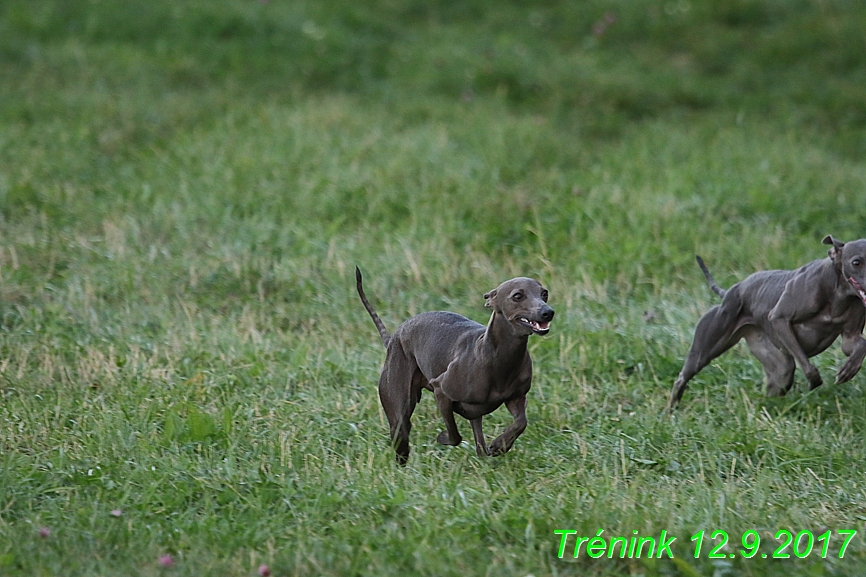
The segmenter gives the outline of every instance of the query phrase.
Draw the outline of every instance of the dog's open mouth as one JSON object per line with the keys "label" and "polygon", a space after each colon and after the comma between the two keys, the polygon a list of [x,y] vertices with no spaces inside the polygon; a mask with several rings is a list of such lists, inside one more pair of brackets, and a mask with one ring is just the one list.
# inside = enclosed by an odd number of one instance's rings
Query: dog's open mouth
{"label": "dog's open mouth", "polygon": [[866,291],[853,277],[849,277],[849,282],[855,290],[857,294],[866,307]]}
{"label": "dog's open mouth", "polygon": [[543,335],[549,333],[549,328],[550,322],[540,322],[527,319],[523,317],[519,317],[518,321],[522,324],[529,327],[535,334]]}

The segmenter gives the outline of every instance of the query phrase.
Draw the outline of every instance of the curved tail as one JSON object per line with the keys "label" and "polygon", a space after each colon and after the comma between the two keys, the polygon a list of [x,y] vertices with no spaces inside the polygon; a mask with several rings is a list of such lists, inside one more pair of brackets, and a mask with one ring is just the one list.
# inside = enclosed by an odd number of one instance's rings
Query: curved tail
{"label": "curved tail", "polygon": [[696,255],[696,259],[698,264],[706,278],[710,288],[715,293],[720,297],[724,298],[727,292],[726,290],[719,287],[711,274],[708,270],[704,262],[701,257]]}
{"label": "curved tail", "polygon": [[364,306],[371,317],[382,339],[384,346],[387,348],[391,338],[380,318],[370,304],[363,290],[362,283],[362,277],[360,269],[356,265],[356,287],[361,300]]}

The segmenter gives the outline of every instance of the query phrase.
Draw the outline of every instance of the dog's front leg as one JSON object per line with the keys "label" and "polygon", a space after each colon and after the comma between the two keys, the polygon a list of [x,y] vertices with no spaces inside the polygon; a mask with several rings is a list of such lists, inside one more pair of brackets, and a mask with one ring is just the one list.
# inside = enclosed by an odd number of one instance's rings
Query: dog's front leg
{"label": "dog's front leg", "polygon": [[505,405],[515,420],[504,430],[502,434],[493,441],[490,446],[489,453],[492,456],[497,456],[503,454],[511,449],[515,441],[524,431],[527,425],[526,412],[527,398],[525,395],[506,401]]}
{"label": "dog's front leg", "polygon": [[778,301],[768,315],[768,319],[774,334],[774,339],[779,346],[787,351],[801,368],[810,385],[810,389],[814,389],[821,385],[823,381],[818,370],[810,361],[796,337],[792,324],[813,318],[823,308],[824,300],[817,297],[812,288],[804,284],[807,280],[805,275],[798,275],[787,283],[783,292]]}
{"label": "dog's front leg", "polygon": [[785,318],[774,318],[772,311],[769,318],[777,340],[791,355],[800,367],[808,381],[810,386],[810,390],[816,388],[821,385],[823,381],[819,371],[810,361],[797,340],[792,328],[789,320]]}
{"label": "dog's front leg", "polygon": [[439,378],[429,381],[432,386],[437,405],[442,416],[446,426],[446,430],[440,432],[436,441],[443,445],[454,446],[458,445],[462,442],[462,438],[457,428],[453,411],[453,402],[443,391],[441,387],[441,381]]}
{"label": "dog's front leg", "polygon": [[863,323],[859,322],[856,327],[846,328],[842,335],[842,351],[848,358],[847,360],[838,371],[835,381],[838,384],[846,382],[853,378],[859,371],[866,356],[866,341],[862,336]]}
{"label": "dog's front leg", "polygon": [[482,417],[478,417],[469,421],[472,429],[476,447],[476,456],[483,457],[490,455],[490,452],[485,441],[482,429]]}

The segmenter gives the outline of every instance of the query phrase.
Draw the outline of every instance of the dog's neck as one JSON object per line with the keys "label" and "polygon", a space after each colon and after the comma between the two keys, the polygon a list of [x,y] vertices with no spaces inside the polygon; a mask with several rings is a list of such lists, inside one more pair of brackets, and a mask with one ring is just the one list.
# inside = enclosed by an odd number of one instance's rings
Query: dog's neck
{"label": "dog's neck", "polygon": [[842,263],[841,258],[835,258],[831,256],[826,259],[830,262],[830,265],[833,269],[836,275],[837,279],[844,279],[843,271],[843,267]]}
{"label": "dog's neck", "polygon": [[852,296],[856,296],[854,291],[844,273],[841,258],[831,258],[827,259],[830,261],[830,266],[833,270],[834,282],[834,288],[837,292],[841,292]]}
{"label": "dog's neck", "polygon": [[513,327],[502,311],[494,310],[491,316],[485,331],[482,337],[482,341],[493,348],[495,357],[502,359],[522,359],[526,349],[529,335],[521,335],[515,334]]}
{"label": "dog's neck", "polygon": [[[833,271],[833,290],[837,299],[857,299],[863,301],[855,288],[851,283],[844,273],[843,266],[840,260],[832,258],[828,258],[830,262],[829,266]],[[866,302],[862,303],[866,306]]]}

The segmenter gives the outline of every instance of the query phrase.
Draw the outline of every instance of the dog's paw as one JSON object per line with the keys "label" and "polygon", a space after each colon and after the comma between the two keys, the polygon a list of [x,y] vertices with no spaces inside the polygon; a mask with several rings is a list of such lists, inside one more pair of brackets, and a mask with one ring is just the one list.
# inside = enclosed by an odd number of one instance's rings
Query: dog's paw
{"label": "dog's paw", "polygon": [[495,439],[489,447],[488,454],[493,457],[500,456],[506,453],[511,447],[507,445],[500,439]]}
{"label": "dog's paw", "polygon": [[809,384],[810,391],[822,385],[823,381],[819,371],[814,366],[810,368],[810,370],[806,371],[805,375]]}
{"label": "dog's paw", "polygon": [[835,383],[838,384],[844,383],[850,380],[859,372],[862,363],[852,362],[852,358],[849,358],[838,371],[836,376]]}
{"label": "dog's paw", "polygon": [[448,446],[457,446],[462,442],[462,438],[459,437],[455,440],[451,439],[447,430],[444,430],[439,433],[436,440],[440,444]]}

